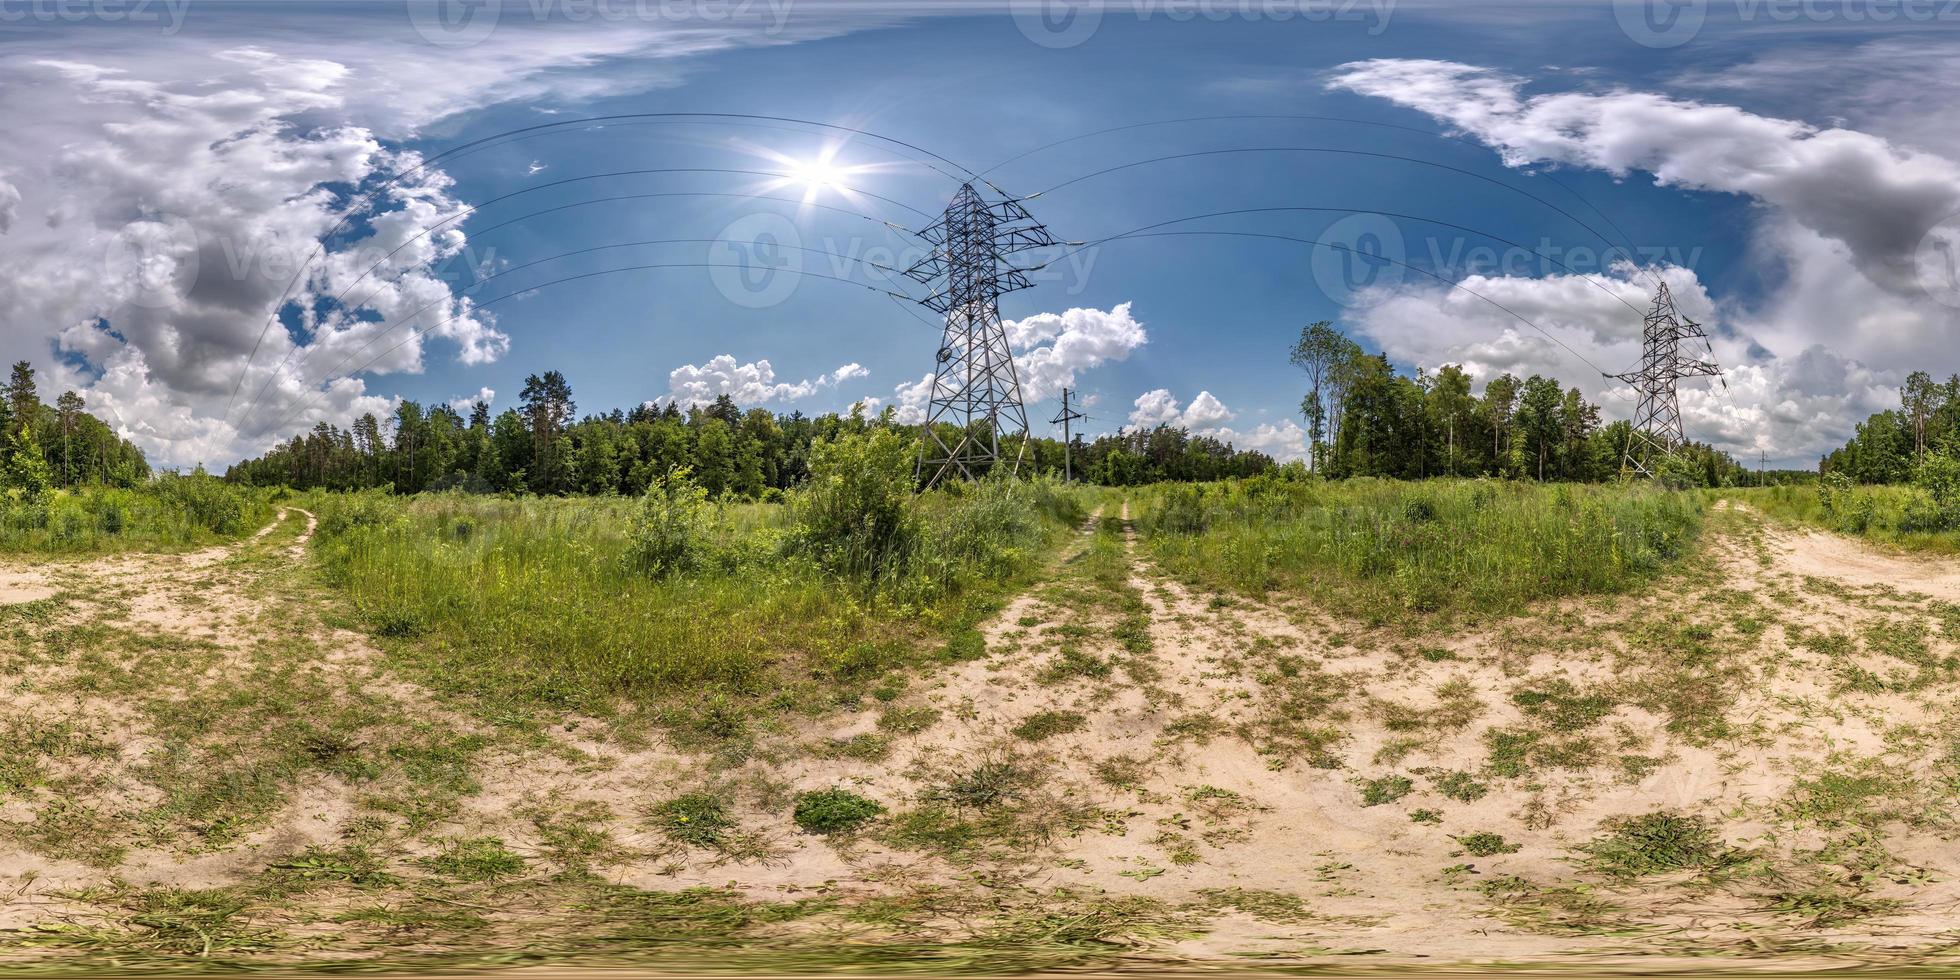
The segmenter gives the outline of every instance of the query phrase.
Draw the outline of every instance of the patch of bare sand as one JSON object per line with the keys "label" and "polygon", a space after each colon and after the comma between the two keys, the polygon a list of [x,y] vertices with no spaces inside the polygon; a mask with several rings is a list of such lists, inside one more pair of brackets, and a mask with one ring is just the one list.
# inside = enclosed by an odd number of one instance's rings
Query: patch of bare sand
{"label": "patch of bare sand", "polygon": [[54,596],[58,590],[48,579],[46,572],[40,569],[0,569],[0,605],[9,605],[39,601]]}
{"label": "patch of bare sand", "polygon": [[[1816,529],[1774,525],[1764,521],[1763,531],[1777,570],[1792,575],[1822,579],[1860,588],[1890,589],[1949,602],[1960,602],[1960,562],[1950,558],[1915,555],[1884,549],[1850,537]],[[1760,520],[1760,511],[1744,503],[1721,500],[1716,509],[1738,511]]]}

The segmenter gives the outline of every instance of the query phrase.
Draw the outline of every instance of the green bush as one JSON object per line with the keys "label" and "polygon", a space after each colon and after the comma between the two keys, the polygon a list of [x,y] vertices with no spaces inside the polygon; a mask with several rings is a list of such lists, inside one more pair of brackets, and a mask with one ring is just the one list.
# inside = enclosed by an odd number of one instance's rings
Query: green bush
{"label": "green bush", "polygon": [[1006,581],[1032,563],[1033,555],[1047,543],[1049,530],[1059,524],[1076,524],[1084,515],[1077,495],[1052,478],[1017,479],[998,474],[954,491],[923,495],[911,502],[920,532],[914,580],[908,584],[915,599],[957,590],[972,584]]}
{"label": "green bush", "polygon": [[628,558],[637,569],[656,578],[696,571],[706,564],[714,550],[717,527],[715,508],[708,500],[708,492],[692,481],[686,468],[677,468],[652,480],[635,515],[629,537]]}
{"label": "green bush", "polygon": [[807,833],[829,835],[850,832],[885,812],[885,808],[877,802],[840,788],[801,793],[795,804],[793,818],[797,825]]}
{"label": "green bush", "polygon": [[404,516],[404,501],[393,494],[392,486],[350,493],[326,495],[317,509],[318,534],[328,537],[343,535],[358,529],[385,528],[402,520]]}
{"label": "green bush", "polygon": [[1899,530],[1910,533],[1937,533],[1960,529],[1960,460],[1944,452],[1928,452],[1915,468],[1913,482],[1921,495],[1908,503],[1899,522]]}
{"label": "green bush", "polygon": [[911,509],[915,465],[912,444],[892,431],[879,429],[863,435],[849,434],[811,446],[810,481],[790,498],[794,525],[788,542],[792,551],[806,556],[832,572],[874,581],[900,571],[919,541],[918,528]]}
{"label": "green bush", "polygon": [[165,474],[155,482],[156,494],[166,505],[182,511],[194,525],[219,535],[232,536],[250,531],[247,495],[243,490],[210,476]]}
{"label": "green bush", "polygon": [[1199,534],[1210,526],[1209,513],[1203,502],[1203,493],[1199,487],[1190,485],[1174,485],[1165,489],[1156,507],[1152,508],[1146,528],[1150,532],[1168,534]]}

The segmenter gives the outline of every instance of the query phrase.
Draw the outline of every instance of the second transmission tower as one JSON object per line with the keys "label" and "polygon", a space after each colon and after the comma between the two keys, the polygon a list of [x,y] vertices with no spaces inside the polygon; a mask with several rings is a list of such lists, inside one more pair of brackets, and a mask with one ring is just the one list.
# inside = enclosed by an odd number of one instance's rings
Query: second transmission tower
{"label": "second transmission tower", "polygon": [[[1059,244],[1016,199],[987,200],[968,182],[957,191],[938,222],[919,233],[933,247],[930,255],[907,270],[905,274],[933,289],[921,302],[946,318],[931,388],[918,475],[928,487],[950,476],[977,478],[1003,462],[1015,472],[1026,449],[1028,425],[1015,366],[997,306],[1000,295],[1032,286],[1028,271],[1012,264],[1013,253]],[[960,430],[950,443],[939,427],[949,423]],[[1004,444],[1010,447],[1011,459],[1002,451]]]}
{"label": "second transmission tower", "polygon": [[1687,441],[1679,408],[1677,382],[1684,377],[1711,376],[1721,379],[1721,368],[1711,359],[1705,360],[1682,354],[1682,341],[1697,340],[1706,347],[1708,339],[1700,324],[1679,315],[1666,282],[1660,284],[1652,309],[1645,317],[1643,332],[1643,354],[1638,370],[1609,377],[1632,384],[1640,398],[1623,458],[1622,473],[1631,468],[1651,478],[1660,458],[1670,455]]}

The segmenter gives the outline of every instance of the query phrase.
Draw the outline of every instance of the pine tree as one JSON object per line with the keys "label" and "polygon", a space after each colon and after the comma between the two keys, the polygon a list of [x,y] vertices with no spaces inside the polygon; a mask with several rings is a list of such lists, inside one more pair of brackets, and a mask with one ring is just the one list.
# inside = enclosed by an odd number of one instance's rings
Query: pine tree
{"label": "pine tree", "polygon": [[33,426],[39,413],[40,403],[35,378],[35,371],[30,361],[20,360],[13,365],[6,393],[12,424]]}

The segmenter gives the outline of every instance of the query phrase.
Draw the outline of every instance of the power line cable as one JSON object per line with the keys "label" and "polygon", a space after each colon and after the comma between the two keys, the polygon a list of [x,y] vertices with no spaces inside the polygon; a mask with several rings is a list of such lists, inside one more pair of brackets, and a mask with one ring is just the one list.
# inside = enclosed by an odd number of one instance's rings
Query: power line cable
{"label": "power line cable", "polygon": [[1126,170],[1158,163],[1215,156],[1260,153],[1321,153],[1393,160],[1451,172],[1493,185],[1531,200],[1559,214],[1585,230],[1610,249],[1618,247],[1600,231],[1563,208],[1531,192],[1492,177],[1463,168],[1411,156],[1332,147],[1238,147],[1165,155],[1112,166],[1074,177],[1030,195],[1029,200],[1091,179]]}
{"label": "power line cable", "polygon": [[[576,208],[617,201],[677,197],[728,197],[814,208],[858,218],[907,234],[912,234],[909,230],[880,218],[847,208],[782,198],[731,192],[701,192],[664,192],[634,195],[621,195],[571,203],[522,215],[474,232],[478,238],[525,220]],[[377,261],[334,296],[332,302],[339,306],[353,288],[366,279],[402,249],[448,223],[495,203],[524,192],[517,192],[487,202],[435,225],[401,244]],[[300,348],[295,345],[268,374],[267,378],[244,411],[249,415],[266,391]],[[376,288],[351,309],[360,309],[381,293],[385,286]],[[311,353],[310,349],[300,360],[300,367],[304,366]],[[757,173],[753,171],[727,171],[731,173]],[[567,182],[589,178],[571,178]]]}
{"label": "power line cable", "polygon": [[[1371,127],[1413,134],[1483,150],[1489,149],[1488,145],[1472,139],[1440,133],[1426,129],[1381,121],[1319,114],[1221,114],[1142,122],[1111,127],[1050,142],[1012,156],[980,172],[982,178],[1007,165],[1070,143],[1125,131],[1200,122],[1268,120],[1331,122]],[[1560,188],[1602,219],[1626,242],[1632,237],[1605,211],[1552,174],[1539,172],[1531,174]]]}
{"label": "power line cable", "polygon": [[1391,264],[1428,277],[1477,298],[1530,327],[1590,367],[1604,375],[1605,371],[1584,355],[1530,319],[1491,298],[1446,277],[1399,260],[1360,251],[1349,246],[1298,237],[1264,233],[1225,231],[1172,231],[1113,236],[1102,241],[1109,242],[1142,238],[1200,236],[1217,236],[1268,239],[1292,242],[1344,252]]}
{"label": "power line cable", "polygon": [[[668,119],[728,119],[749,122],[790,123],[861,136],[926,155],[970,176],[972,171],[943,156],[908,142],[856,127],[791,117],[743,113],[667,112],[618,114],[556,121],[506,131],[463,143],[419,160],[414,167],[398,172],[361,197],[320,240],[310,257],[296,270],[269,313],[228,400],[224,416],[228,419],[258,351],[293,291],[307,271],[325,252],[327,243],[346,228],[352,217],[369,207],[380,193],[444,160],[449,160],[509,137],[575,126],[588,126],[598,123]],[[961,178],[927,164],[928,168],[956,182]]]}
{"label": "power line cable", "polygon": [[[466,294],[491,281],[546,263],[580,255],[620,248],[673,244],[715,243],[721,239],[657,239],[598,246],[561,253],[503,270],[476,280],[459,290],[458,294]],[[453,295],[426,303],[368,339],[364,344],[344,357],[319,379],[304,383],[304,387],[310,389],[331,381],[345,365],[366,351],[401,324],[413,322],[415,318],[437,306],[452,301]],[[773,247],[817,254],[859,263],[896,275],[902,274],[901,270],[864,259],[822,249],[777,244]],[[247,409],[246,418],[261,400],[256,397]],[[266,391],[262,387],[260,397]]]}
{"label": "power line cable", "polygon": [[[1644,315],[1645,311],[1618,294],[1597,279],[1580,272],[1561,260],[1544,254],[1532,247],[1481,229],[1419,215],[1370,209],[1294,206],[1277,206],[1220,211],[1172,219],[1140,227],[1117,237],[1128,237],[1136,233],[1170,225],[1212,218],[1262,213],[1301,212],[1372,214],[1432,224],[1485,237],[1516,248],[1523,249],[1586,282],[1636,313]],[[1100,239],[1087,242],[1081,248],[1089,248],[1111,239]],[[1058,261],[1073,251],[1050,261]]]}
{"label": "power line cable", "polygon": [[[621,273],[659,269],[696,268],[720,268],[743,269],[748,267],[734,263],[654,263],[616,268],[569,276],[526,287],[474,304],[471,312],[558,285]],[[468,313],[452,316],[411,333],[395,344],[359,365],[347,374],[357,374],[417,338],[463,317]],[[296,408],[281,418],[273,425],[260,428],[254,436],[278,429],[283,429],[310,409],[323,392],[316,389]],[[839,276],[800,270],[778,269],[783,273],[837,282],[874,292],[892,294],[889,290]],[[893,294],[909,300],[914,298],[901,294]]]}

